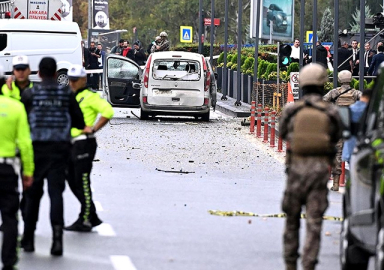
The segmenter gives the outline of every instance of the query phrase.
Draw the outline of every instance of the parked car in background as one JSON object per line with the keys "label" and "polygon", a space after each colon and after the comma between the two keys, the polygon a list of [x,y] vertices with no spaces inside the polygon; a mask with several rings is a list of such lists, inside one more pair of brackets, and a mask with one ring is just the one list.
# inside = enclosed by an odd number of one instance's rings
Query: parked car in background
{"label": "parked car in background", "polygon": [[271,26],[270,25],[271,20],[273,23],[273,30],[277,31],[284,32],[286,31],[288,26],[287,15],[280,7],[275,4],[270,4],[270,5],[267,12],[267,26]]}
{"label": "parked car in background", "polygon": [[375,269],[380,270],[384,269],[384,109],[384,68],[381,68],[381,74],[376,81],[367,111],[362,120],[358,128],[350,128],[353,133],[357,136],[357,142],[353,153],[351,157],[349,175],[347,179],[345,193],[343,199],[343,211],[344,219],[342,225],[342,229],[340,243],[340,254],[342,270],[353,269],[367,269],[370,256],[375,256]]}
{"label": "parked car in background", "polygon": [[108,54],[105,58],[105,62],[103,68],[103,95],[113,107],[125,107],[136,108],[140,107],[140,91],[141,85],[142,69],[132,60],[123,56],[112,54]]}
{"label": "parked car in background", "polygon": [[140,96],[141,110],[141,119],[148,119],[149,116],[164,115],[182,115],[193,116],[196,118],[200,118],[204,121],[209,121],[212,97],[211,90],[211,72],[203,55],[191,52],[169,51],[161,52],[152,53],[148,58],[144,71],[142,87]]}

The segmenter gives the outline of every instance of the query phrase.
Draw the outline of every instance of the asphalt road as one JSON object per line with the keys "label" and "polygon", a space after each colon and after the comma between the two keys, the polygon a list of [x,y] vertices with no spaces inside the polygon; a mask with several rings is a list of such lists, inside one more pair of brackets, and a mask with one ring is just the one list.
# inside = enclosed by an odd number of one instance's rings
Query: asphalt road
{"label": "asphalt road", "polygon": [[[20,253],[19,269],[91,270],[184,270],[283,269],[282,248],[282,235],[285,219],[235,216],[231,217],[210,215],[209,210],[244,211],[262,214],[281,213],[280,204],[285,181],[284,166],[284,155],[270,148],[248,133],[248,127],[240,127],[240,120],[217,113],[211,114],[211,121],[207,123],[188,118],[159,118],[154,120],[140,121],[130,113],[131,109],[115,109],[116,115],[107,126],[97,134],[99,146],[92,175],[92,188],[99,215],[105,222],[90,233],[65,232],[64,241],[65,246],[63,258],[50,257],[51,232],[48,216],[49,201],[46,193],[43,198],[36,237],[36,252],[32,254]],[[340,221],[324,221],[319,269],[339,269],[339,243]],[[67,188],[65,194],[65,220],[68,225],[76,219],[80,206]],[[341,216],[341,193],[333,193],[329,195],[330,205],[326,215]],[[138,115],[138,110],[132,110]]]}

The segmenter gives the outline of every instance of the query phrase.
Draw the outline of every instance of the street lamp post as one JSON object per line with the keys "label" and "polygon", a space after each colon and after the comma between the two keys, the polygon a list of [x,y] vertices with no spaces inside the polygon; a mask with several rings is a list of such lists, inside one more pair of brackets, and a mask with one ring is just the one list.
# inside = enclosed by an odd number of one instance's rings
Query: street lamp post
{"label": "street lamp post", "polygon": [[202,1],[204,0],[199,0],[199,27],[198,32],[199,38],[198,36],[199,46],[198,51],[201,55],[202,54],[203,46],[202,40],[203,22],[202,15],[203,17],[202,10]]}
{"label": "street lamp post", "polygon": [[339,0],[334,0],[334,12],[335,16],[334,21],[334,33],[333,52],[334,50],[333,59],[333,65],[334,69],[333,74],[333,87],[336,88],[338,83],[337,74],[338,76],[338,50],[339,36],[338,32],[339,26],[339,20],[337,16],[338,13],[339,15]]}
{"label": "street lamp post", "polygon": [[223,82],[222,85],[222,100],[227,100],[227,95],[228,78],[227,61],[227,55],[228,35],[228,16],[229,0],[225,0],[225,17],[224,36],[224,62],[223,71],[224,73],[222,77]]}
{"label": "street lamp post", "polygon": [[211,0],[211,18],[210,41],[210,60],[211,66],[213,63],[213,51],[214,35],[215,31],[214,20],[214,14],[215,10],[214,7],[215,1],[213,0]]}
{"label": "street lamp post", "polygon": [[237,47],[238,45],[237,52],[238,52],[237,59],[237,99],[235,103],[235,106],[241,106],[241,101],[240,103],[241,95],[241,58],[242,38],[242,0],[238,0],[238,27],[237,32],[238,30],[238,34]]}

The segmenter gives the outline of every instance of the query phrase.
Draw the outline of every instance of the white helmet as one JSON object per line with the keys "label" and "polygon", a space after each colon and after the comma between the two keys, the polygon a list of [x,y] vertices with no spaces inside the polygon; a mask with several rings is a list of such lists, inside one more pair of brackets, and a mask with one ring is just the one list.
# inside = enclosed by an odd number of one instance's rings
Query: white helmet
{"label": "white helmet", "polygon": [[164,31],[160,33],[160,37],[168,37],[167,33]]}
{"label": "white helmet", "polygon": [[341,83],[350,83],[352,80],[352,73],[350,71],[346,70],[343,70],[338,73],[338,81]]}
{"label": "white helmet", "polygon": [[312,85],[323,86],[327,81],[328,83],[328,77],[326,69],[321,65],[320,64],[312,63],[314,64],[307,65],[302,68],[299,74],[299,83],[300,87],[303,87],[308,85]]}

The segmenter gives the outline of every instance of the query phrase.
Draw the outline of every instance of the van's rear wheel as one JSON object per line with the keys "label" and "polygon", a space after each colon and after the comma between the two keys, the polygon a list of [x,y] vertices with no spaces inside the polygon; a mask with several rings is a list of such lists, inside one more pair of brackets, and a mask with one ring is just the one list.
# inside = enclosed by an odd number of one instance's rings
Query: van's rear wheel
{"label": "van's rear wheel", "polygon": [[67,86],[69,85],[69,81],[68,77],[67,72],[66,70],[60,70],[57,74],[57,83],[60,85]]}
{"label": "van's rear wheel", "polygon": [[208,122],[210,118],[210,111],[206,112],[208,113],[203,114],[201,118],[202,118],[202,121],[204,121]]}
{"label": "van's rear wheel", "polygon": [[140,120],[148,120],[149,116],[149,114],[141,109],[140,110]]}

